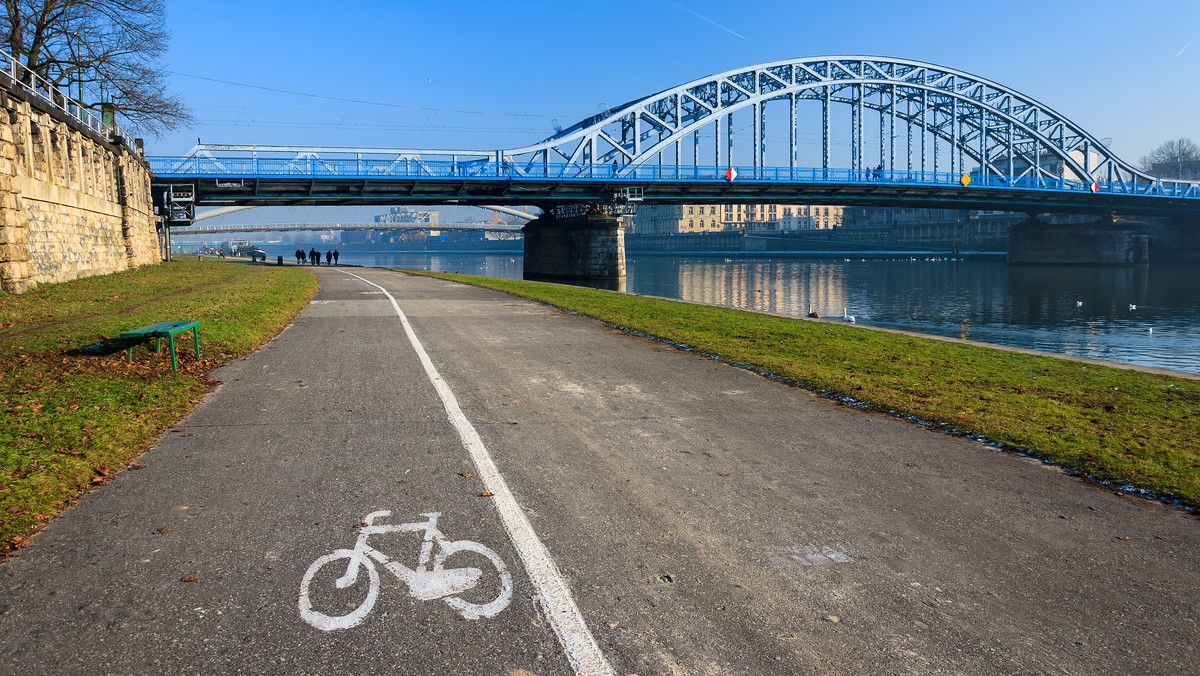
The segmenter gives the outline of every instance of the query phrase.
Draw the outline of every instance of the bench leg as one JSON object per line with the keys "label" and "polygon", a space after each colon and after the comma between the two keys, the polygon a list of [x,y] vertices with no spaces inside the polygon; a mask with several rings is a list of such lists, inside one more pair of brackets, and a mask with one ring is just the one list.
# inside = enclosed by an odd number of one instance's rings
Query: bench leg
{"label": "bench leg", "polygon": [[177,372],[177,360],[175,344],[173,335],[169,335],[168,338],[170,352],[173,371]]}
{"label": "bench leg", "polygon": [[200,356],[200,345],[198,333],[198,326],[193,328],[194,339],[195,355],[198,360]]}

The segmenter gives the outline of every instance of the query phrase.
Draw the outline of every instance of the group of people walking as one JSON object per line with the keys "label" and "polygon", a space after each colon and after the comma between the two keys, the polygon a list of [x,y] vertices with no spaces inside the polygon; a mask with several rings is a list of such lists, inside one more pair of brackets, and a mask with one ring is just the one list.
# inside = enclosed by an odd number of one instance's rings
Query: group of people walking
{"label": "group of people walking", "polygon": [[[298,264],[303,264],[307,261],[311,265],[321,265],[322,254],[313,247],[307,254],[301,249],[296,249],[295,256]],[[326,265],[337,265],[340,254],[336,248],[331,251],[325,251],[324,256]]]}

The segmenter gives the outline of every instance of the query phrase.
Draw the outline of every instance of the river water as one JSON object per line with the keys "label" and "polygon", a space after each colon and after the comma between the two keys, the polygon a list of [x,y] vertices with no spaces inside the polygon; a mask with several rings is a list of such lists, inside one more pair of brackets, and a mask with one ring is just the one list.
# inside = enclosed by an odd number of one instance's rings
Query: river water
{"label": "river water", "polygon": [[[797,316],[815,312],[824,317],[854,316],[858,324],[946,336],[1200,374],[1200,265],[1157,265],[1138,267],[1011,266],[999,261],[961,260],[920,256],[885,260],[859,259],[676,257],[630,255],[627,260],[627,292]],[[521,254],[363,252],[343,251],[342,264],[421,269],[521,279]],[[290,259],[295,247],[267,246],[268,253]]]}

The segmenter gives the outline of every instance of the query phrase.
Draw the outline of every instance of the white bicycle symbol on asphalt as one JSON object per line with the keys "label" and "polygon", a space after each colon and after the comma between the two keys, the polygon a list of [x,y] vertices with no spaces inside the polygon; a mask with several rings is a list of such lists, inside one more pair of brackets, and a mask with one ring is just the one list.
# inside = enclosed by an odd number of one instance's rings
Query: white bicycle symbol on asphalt
{"label": "white bicycle symbol on asphalt", "polygon": [[[504,610],[510,602],[512,594],[512,577],[502,559],[491,549],[477,542],[466,540],[448,541],[436,525],[441,512],[423,513],[427,521],[399,524],[372,525],[375,519],[390,517],[392,513],[386,509],[368,514],[360,526],[356,544],[353,549],[338,549],[317,559],[307,570],[301,583],[299,602],[300,615],[311,625],[325,631],[351,628],[361,623],[370,612],[378,598],[381,583],[375,561],[407,584],[411,596],[422,601],[441,600],[468,619],[490,618]],[[343,559],[347,561],[346,571],[333,584],[339,590],[348,588],[358,580],[360,572],[365,570],[370,581],[365,599],[347,615],[326,614],[313,608],[310,588],[319,571],[328,564]],[[473,603],[457,596],[472,590],[480,581],[484,571],[474,567],[448,568],[444,565],[448,557],[461,552],[473,552],[487,558],[496,569],[500,579],[500,594],[488,603]],[[371,535],[390,533],[422,531],[424,536],[416,568],[411,570],[366,543]]]}

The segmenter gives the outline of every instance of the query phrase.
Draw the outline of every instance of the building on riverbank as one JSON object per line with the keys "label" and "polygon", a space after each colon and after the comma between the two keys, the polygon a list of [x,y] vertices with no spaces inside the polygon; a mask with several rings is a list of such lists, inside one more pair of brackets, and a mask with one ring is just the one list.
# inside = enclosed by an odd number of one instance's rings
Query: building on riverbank
{"label": "building on riverbank", "polygon": [[758,204],[681,204],[677,205],[642,205],[634,218],[632,232],[641,235],[660,235],[713,232],[747,232],[829,230],[841,226],[843,207],[824,205]]}

